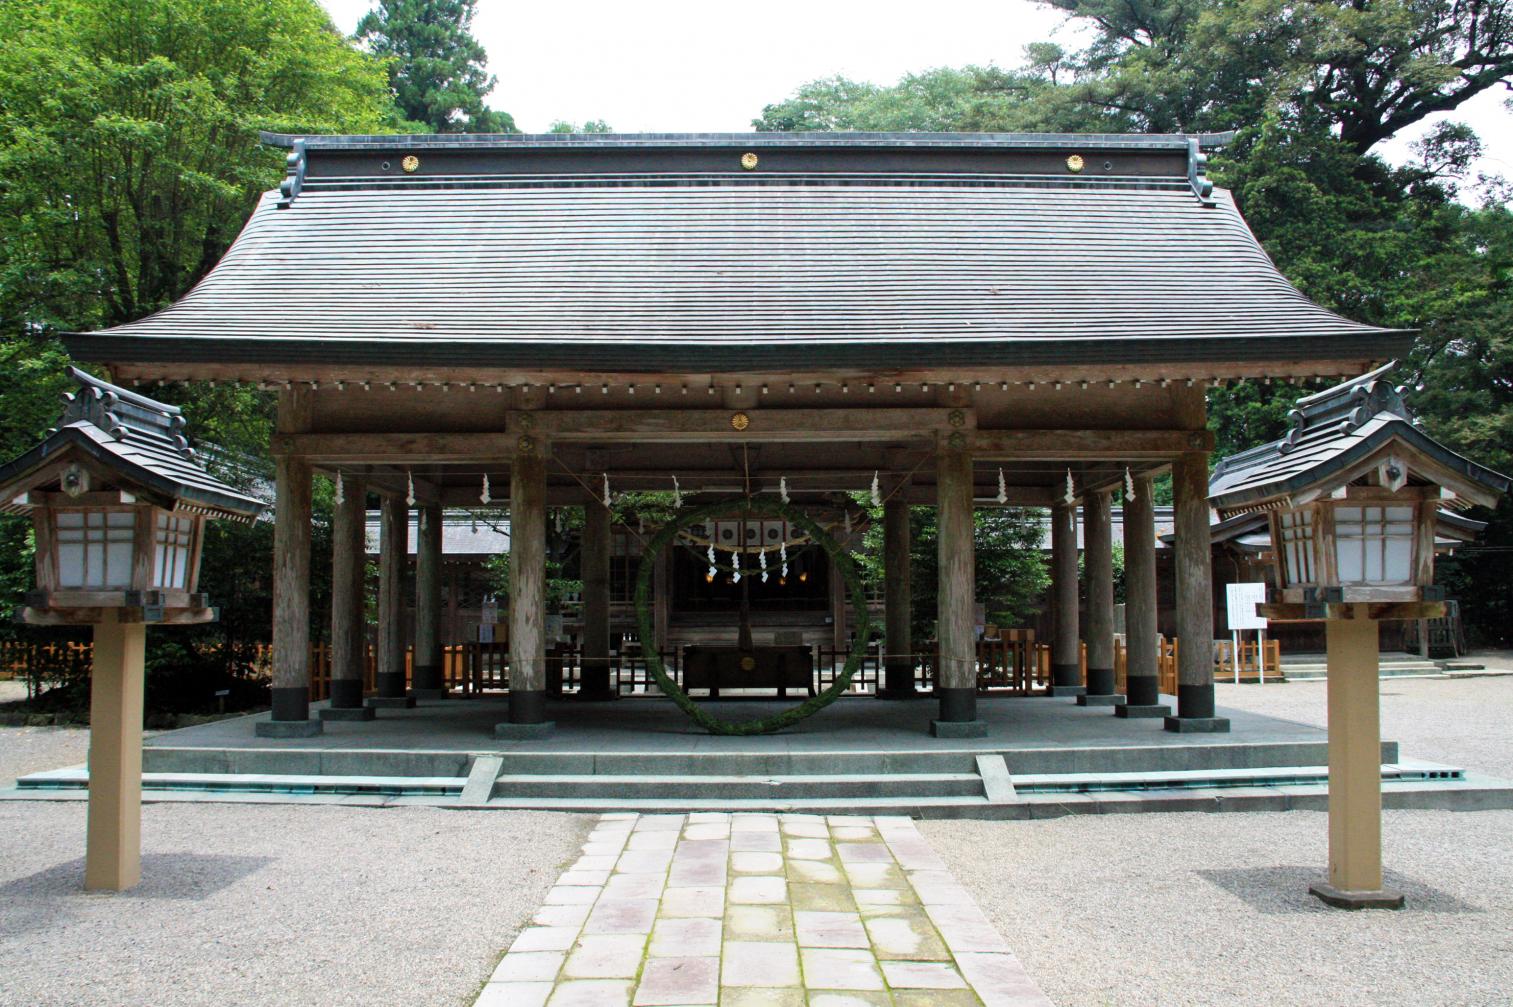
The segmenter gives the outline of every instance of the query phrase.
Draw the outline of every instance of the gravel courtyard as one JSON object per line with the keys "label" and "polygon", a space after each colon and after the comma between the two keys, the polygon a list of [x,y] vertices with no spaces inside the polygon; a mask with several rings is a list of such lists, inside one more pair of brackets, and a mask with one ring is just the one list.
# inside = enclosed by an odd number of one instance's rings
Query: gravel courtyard
{"label": "gravel courtyard", "polygon": [[[81,893],[84,803],[0,802],[0,1005],[454,1005],[468,1003],[581,842],[592,820],[572,815],[271,805],[157,804],[144,807],[144,883],[124,896]],[[1046,993],[1059,1005],[1505,1005],[1513,976],[1513,812],[1388,812],[1385,838],[1389,880],[1410,897],[1407,911],[1350,914],[1326,909],[1306,892],[1326,868],[1326,817],[1319,813],[1075,817],[1035,822],[922,822],[919,828],[996,924]],[[1398,739],[1408,757],[1450,762],[1493,775],[1513,775],[1513,677],[1389,681],[1383,682],[1383,736]],[[83,761],[88,732],[74,729],[0,728],[0,786],[25,772]],[[1219,705],[1323,724],[1323,682],[1260,686],[1219,685]]]}
{"label": "gravel courtyard", "polygon": [[[524,812],[461,813],[431,808],[374,809],[281,805],[149,804],[143,809],[144,881],[128,894],[94,896],[81,891],[85,803],[0,802],[0,1005],[110,1005],[282,1007],[341,1005],[457,1005],[471,1002],[498,959],[582,842],[591,820],[579,816]],[[15,729],[0,730],[0,750],[8,753]]]}
{"label": "gravel courtyard", "polygon": [[[1408,894],[1407,910],[1351,913],[1328,909],[1307,893],[1307,885],[1327,871],[1327,817],[1324,813],[1166,814],[1068,818],[1028,822],[922,822],[919,828],[975,897],[1052,1000],[1062,1007],[1163,1005],[1507,1005],[1513,998],[1513,810],[1460,813],[1398,811],[1385,815],[1384,849],[1389,882]],[[1462,679],[1400,679],[1383,681],[1383,736],[1401,741],[1404,756],[1451,763],[1494,775],[1513,776],[1513,677]],[[1325,683],[1298,682],[1264,687],[1219,685],[1218,705],[1323,725]]]}

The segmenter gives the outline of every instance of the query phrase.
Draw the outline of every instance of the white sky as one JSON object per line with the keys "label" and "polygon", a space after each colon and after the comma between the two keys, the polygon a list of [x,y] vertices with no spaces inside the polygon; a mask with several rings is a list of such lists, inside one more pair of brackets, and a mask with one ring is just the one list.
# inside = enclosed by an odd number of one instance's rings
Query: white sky
{"label": "white sky", "polygon": [[[1049,39],[1075,49],[1075,27],[1065,27],[1062,14],[1028,0],[942,0],[904,5],[890,0],[765,0],[761,3],[660,0],[650,4],[562,0],[555,4],[522,4],[479,0],[474,32],[487,51],[498,84],[489,104],[509,112],[524,132],[542,132],[555,120],[605,120],[618,132],[746,131],[764,105],[782,100],[807,81],[835,75],[888,84],[905,74],[939,66],[994,63],[1008,68],[1019,64],[1024,44]],[[1462,106],[1453,116],[1474,125],[1488,148],[1482,169],[1513,177],[1513,117],[1502,103],[1508,92],[1494,88]],[[322,0],[340,30],[351,32],[372,0]],[[1407,137],[1391,144],[1385,153],[1393,161],[1407,157]]]}

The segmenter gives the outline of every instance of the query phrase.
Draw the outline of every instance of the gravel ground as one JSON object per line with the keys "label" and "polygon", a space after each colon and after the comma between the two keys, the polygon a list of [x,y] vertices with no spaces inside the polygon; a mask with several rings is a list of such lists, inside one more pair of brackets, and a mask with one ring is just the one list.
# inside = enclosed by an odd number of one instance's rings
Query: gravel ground
{"label": "gravel ground", "polygon": [[40,771],[50,770],[85,763],[88,751],[89,733],[88,728],[55,727],[14,727],[0,726],[0,787],[11,787],[17,777]]}
{"label": "gravel ground", "polygon": [[[1381,681],[1382,737],[1399,742],[1401,757],[1453,764],[1494,776],[1513,777],[1513,731],[1509,727],[1513,714],[1513,676],[1453,679],[1435,678],[1388,678]],[[1322,679],[1263,685],[1218,684],[1216,699],[1218,705],[1323,726],[1326,722],[1326,684]]]}
{"label": "gravel ground", "polygon": [[[1513,998],[1513,812],[1394,811],[1383,816],[1387,882],[1409,896],[1407,910],[1352,913],[1328,909],[1307,893],[1307,885],[1327,872],[1327,815],[1317,812],[1087,816],[1028,822],[922,822],[921,830],[1001,930],[1037,981],[1060,1007],[1171,1005],[1508,1005]],[[1384,680],[1384,736],[1400,740],[1405,756],[1451,762],[1495,775],[1513,776],[1513,677],[1447,680]],[[1324,682],[1219,687],[1218,704],[1323,725]]]}
{"label": "gravel ground", "polygon": [[280,1005],[454,1005],[468,1003],[582,841],[591,820],[580,816],[524,812],[457,812],[432,808],[366,809],[316,806],[173,804],[144,807],[144,881],[127,894],[86,894],[81,890],[85,803],[0,802],[0,1005],[53,1005]]}

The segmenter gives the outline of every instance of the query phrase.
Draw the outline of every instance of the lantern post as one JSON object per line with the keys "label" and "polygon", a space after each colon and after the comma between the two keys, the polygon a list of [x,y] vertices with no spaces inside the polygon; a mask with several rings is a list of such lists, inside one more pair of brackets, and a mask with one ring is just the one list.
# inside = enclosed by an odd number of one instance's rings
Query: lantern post
{"label": "lantern post", "polygon": [[85,887],[91,890],[125,890],[140,881],[140,822],[146,626],[213,622],[217,614],[197,587],[206,524],[217,517],[251,522],[264,505],[209,476],[190,450],[179,410],[72,369],[80,390],[65,396],[66,408],[56,427],[36,447],[0,468],[0,498],[7,513],[30,515],[36,542],[36,587],[16,615],[17,622],[42,626],[92,626],[91,721]]}
{"label": "lantern post", "polygon": [[1384,621],[1443,617],[1443,591],[1433,584],[1436,522],[1442,509],[1493,505],[1509,487],[1508,478],[1456,454],[1417,429],[1399,391],[1384,379],[1392,364],[1299,401],[1291,416],[1292,428],[1283,439],[1228,458],[1213,472],[1209,500],[1222,519],[1247,512],[1268,514],[1274,566],[1269,599],[1257,612],[1274,622],[1324,622],[1327,642],[1327,711],[1329,767],[1329,872],[1309,890],[1328,905],[1343,908],[1401,908],[1404,896],[1385,886],[1382,866],[1379,624]]}

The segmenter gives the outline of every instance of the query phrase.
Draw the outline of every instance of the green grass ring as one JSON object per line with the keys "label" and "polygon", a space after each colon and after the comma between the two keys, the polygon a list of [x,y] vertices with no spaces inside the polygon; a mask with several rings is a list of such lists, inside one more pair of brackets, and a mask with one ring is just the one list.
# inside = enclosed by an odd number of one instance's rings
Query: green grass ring
{"label": "green grass ring", "polygon": [[[647,668],[665,694],[696,723],[713,734],[735,736],[762,734],[781,730],[821,710],[845,692],[864,659],[872,628],[860,575],[852,558],[819,524],[793,506],[776,501],[751,502],[736,500],[683,508],[648,543],[638,568],[635,599],[638,632]],[[655,561],[681,531],[701,521],[722,516],[737,508],[749,517],[781,517],[802,530],[826,551],[847,587],[856,623],[856,635],[843,669],[832,685],[804,702],[768,717],[743,721],[728,721],[711,715],[692,700],[668,674],[654,645],[655,637],[650,602]]]}

